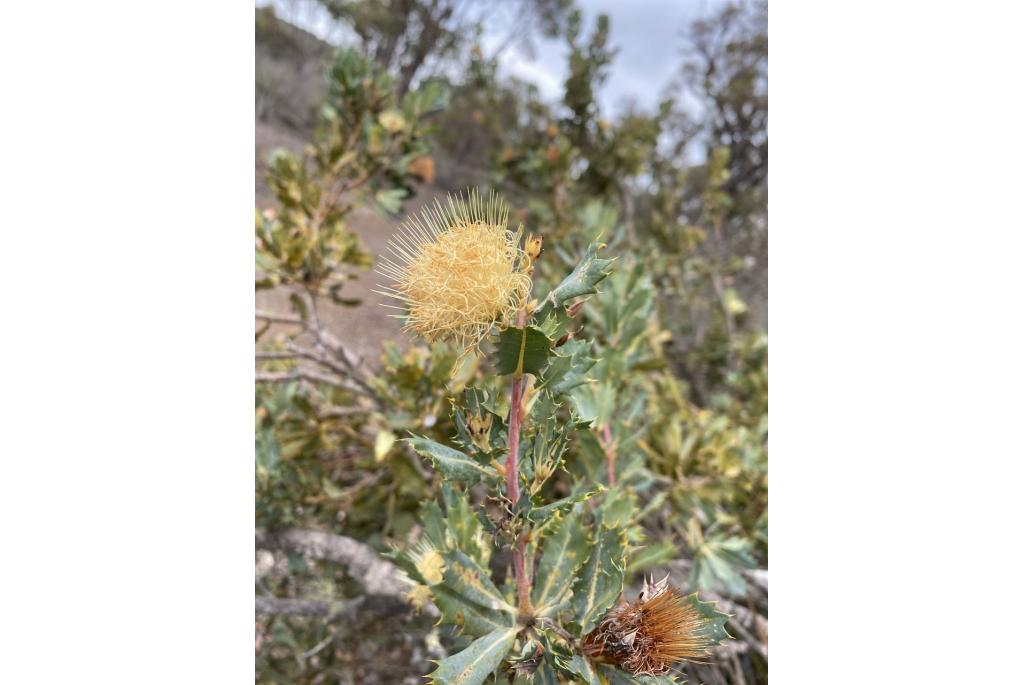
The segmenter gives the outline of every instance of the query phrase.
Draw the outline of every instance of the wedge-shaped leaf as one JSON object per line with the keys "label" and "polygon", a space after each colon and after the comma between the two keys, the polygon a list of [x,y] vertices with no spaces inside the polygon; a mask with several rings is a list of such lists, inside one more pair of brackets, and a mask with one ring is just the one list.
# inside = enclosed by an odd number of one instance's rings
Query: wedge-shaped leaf
{"label": "wedge-shaped leaf", "polygon": [[534,408],[538,417],[545,416],[549,418],[537,421],[537,429],[530,441],[531,450],[521,453],[528,457],[522,461],[521,471],[531,483],[529,487],[531,495],[536,495],[545,484],[563,464],[563,456],[568,446],[573,427],[559,422],[555,414],[557,410],[554,406],[547,406],[546,402],[538,401]]}
{"label": "wedge-shaped leaf", "polygon": [[742,538],[732,536],[726,538],[714,537],[708,539],[695,550],[694,561],[691,571],[691,584],[702,589],[715,589],[720,585],[731,594],[742,596],[746,591],[746,582],[741,574],[741,569],[755,569],[757,565],[750,551],[750,542]]}
{"label": "wedge-shaped leaf", "polygon": [[436,502],[432,501],[422,503],[419,509],[419,519],[430,542],[438,549],[447,549],[451,538],[448,525],[440,508]]}
{"label": "wedge-shaped leaf", "polygon": [[553,342],[538,329],[532,326],[522,328],[509,327],[500,333],[497,354],[497,371],[501,375],[529,373],[538,376],[547,363]]}
{"label": "wedge-shaped leaf", "polygon": [[527,457],[521,467],[521,472],[526,472],[528,481],[538,469],[543,472],[542,477],[531,486],[531,493],[536,494],[538,487],[560,467],[564,465],[563,458],[570,441],[579,429],[586,428],[587,424],[581,422],[571,413],[567,422],[559,418],[559,405],[554,402],[550,393],[541,392],[534,404],[530,414],[538,418],[534,421],[536,431],[529,441],[530,450],[520,452]]}
{"label": "wedge-shaped leaf", "polygon": [[587,373],[595,365],[597,360],[589,356],[592,344],[590,341],[572,340],[555,350],[543,375],[538,389],[546,388],[556,395],[563,394],[588,382]]}
{"label": "wedge-shaped leaf", "polygon": [[420,455],[431,459],[435,467],[445,479],[458,481],[471,485],[479,481],[482,477],[495,475],[492,470],[482,465],[464,453],[421,436],[407,439],[414,449]]}
{"label": "wedge-shaped leaf", "polygon": [[547,299],[557,306],[562,306],[570,299],[584,295],[596,293],[596,285],[610,273],[608,268],[613,260],[598,258],[597,254],[603,245],[595,241],[589,247],[586,254],[570,275],[550,292]]}
{"label": "wedge-shaped leaf", "polygon": [[636,509],[636,493],[631,489],[619,485],[608,490],[605,495],[599,511],[599,521],[608,528],[625,528],[632,522],[632,518]]}
{"label": "wedge-shaped leaf", "polygon": [[470,601],[447,587],[442,583],[431,588],[434,602],[441,612],[443,623],[457,626],[463,632],[472,636],[480,636],[500,629],[514,627],[516,618],[508,612],[490,609]]}
{"label": "wedge-shaped leaf", "polygon": [[489,573],[468,556],[459,550],[453,550],[444,554],[445,568],[442,584],[461,597],[482,607],[496,611],[509,613],[515,615],[516,609],[505,601],[501,593],[489,577]]}
{"label": "wedge-shaped leaf", "polygon": [[696,592],[683,598],[695,607],[706,620],[702,622],[696,633],[698,635],[707,637],[710,641],[711,646],[719,645],[723,640],[733,637],[725,630],[725,625],[729,618],[729,615],[715,610],[715,601],[700,601]]}
{"label": "wedge-shaped leaf", "polygon": [[550,339],[556,341],[571,330],[575,330],[578,326],[573,316],[570,315],[566,307],[553,305],[549,300],[538,311],[537,320],[539,329]]}
{"label": "wedge-shaped leaf", "polygon": [[587,658],[581,655],[577,654],[567,663],[563,664],[563,670],[578,677],[580,683],[587,685],[602,685],[599,679],[597,670],[594,664]]}
{"label": "wedge-shaped leaf", "polygon": [[627,571],[629,576],[649,568],[662,565],[669,561],[678,557],[679,553],[677,548],[670,540],[667,539],[648,544],[630,555]]}
{"label": "wedge-shaped leaf", "polygon": [[624,582],[625,554],[623,535],[620,531],[600,528],[594,533],[588,559],[573,585],[572,605],[575,623],[580,627],[580,635],[587,634],[621,594]]}
{"label": "wedge-shaped leaf", "polygon": [[475,640],[468,648],[439,662],[436,670],[430,674],[431,682],[440,685],[481,685],[498,666],[511,649],[519,628],[513,627],[496,630]]}
{"label": "wedge-shaped leaf", "polygon": [[458,491],[448,483],[443,483],[441,489],[447,515],[447,524],[454,537],[455,547],[464,552],[480,565],[486,567],[490,558],[492,545],[489,538],[485,535],[480,521],[466,493]]}
{"label": "wedge-shaped leaf", "polygon": [[[497,413],[494,407],[494,399],[487,390],[476,388],[468,388],[463,392],[461,404],[453,400],[453,416],[460,443],[472,453],[491,454],[502,447],[507,430],[504,418]],[[481,422],[485,421],[490,423],[486,441],[480,435],[475,440],[470,429],[469,420],[472,417]],[[483,428],[478,424],[477,429]]]}
{"label": "wedge-shaped leaf", "polygon": [[570,591],[570,581],[579,567],[584,562],[587,551],[586,539],[577,513],[569,512],[553,524],[553,533],[544,541],[542,557],[535,573],[532,599],[539,615],[545,615],[545,609],[556,607]]}
{"label": "wedge-shaped leaf", "polygon": [[535,508],[531,508],[526,517],[537,526],[542,526],[556,513],[565,511],[571,508],[576,504],[587,500],[603,490],[600,488],[596,488],[565,497],[549,504]]}

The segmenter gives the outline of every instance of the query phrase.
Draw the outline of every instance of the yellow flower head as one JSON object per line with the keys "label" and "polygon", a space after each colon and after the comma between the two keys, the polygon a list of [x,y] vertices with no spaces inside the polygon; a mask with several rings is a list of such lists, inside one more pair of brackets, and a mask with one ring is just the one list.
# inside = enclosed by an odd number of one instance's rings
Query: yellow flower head
{"label": "yellow flower head", "polygon": [[419,543],[409,552],[417,571],[430,587],[442,581],[445,567],[443,558],[439,551],[426,539],[421,539]]}
{"label": "yellow flower head", "polygon": [[417,613],[421,612],[425,607],[428,602],[432,600],[432,594],[430,590],[427,586],[414,582],[412,586],[404,595],[409,602],[414,608]]}
{"label": "yellow flower head", "polygon": [[508,206],[493,192],[486,198],[471,190],[467,199],[449,197],[446,208],[439,202],[406,222],[389,242],[390,257],[382,257],[377,271],[395,281],[385,294],[400,300],[407,311],[404,329],[429,342],[454,341],[464,350],[475,349],[495,324],[512,321],[516,312],[527,303],[531,285],[527,269],[530,261],[520,247],[521,230],[514,232],[508,229]]}

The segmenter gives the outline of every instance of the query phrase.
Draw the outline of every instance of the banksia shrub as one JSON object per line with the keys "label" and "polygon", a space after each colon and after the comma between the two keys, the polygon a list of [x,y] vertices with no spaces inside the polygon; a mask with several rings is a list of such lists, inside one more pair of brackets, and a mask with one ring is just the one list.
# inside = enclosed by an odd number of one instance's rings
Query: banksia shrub
{"label": "banksia shrub", "polygon": [[[420,511],[421,535],[419,542],[392,555],[409,579],[408,599],[419,608],[431,600],[441,613],[441,622],[474,639],[465,648],[439,662],[429,681],[439,684],[480,685],[496,674],[517,683],[644,683],[643,677],[658,676],[658,683],[675,682],[668,673],[675,662],[708,657],[708,649],[724,639],[726,616],[662,583],[645,586],[638,601],[621,600],[636,532],[630,481],[600,483],[585,472],[570,480],[565,460],[574,434],[590,435],[592,419],[582,417],[577,399],[595,363],[593,342],[581,337],[578,317],[582,303],[608,275],[611,261],[598,256],[603,245],[592,243],[572,272],[539,299],[528,301],[543,239],[507,229],[508,209],[500,199],[471,192],[467,200],[451,199],[407,223],[392,244],[393,257],[380,270],[396,283],[389,291],[399,302],[406,330],[426,340],[454,340],[465,352],[479,350],[488,339],[494,348],[480,368],[492,370],[452,398],[456,437],[449,445],[418,435],[407,439],[414,451],[430,460],[441,477],[440,502],[427,502]],[[509,549],[510,566],[504,585],[491,578],[491,553],[500,546]],[[642,308],[632,307],[628,316],[644,317]],[[564,497],[550,497],[559,488]]]}

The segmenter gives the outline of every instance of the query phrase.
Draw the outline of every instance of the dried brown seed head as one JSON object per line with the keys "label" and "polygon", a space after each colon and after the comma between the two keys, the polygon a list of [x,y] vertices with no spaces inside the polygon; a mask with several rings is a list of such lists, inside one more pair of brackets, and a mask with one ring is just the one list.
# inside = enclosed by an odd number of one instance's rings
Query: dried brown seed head
{"label": "dried brown seed head", "polygon": [[635,675],[660,675],[668,672],[674,664],[684,661],[699,661],[708,656],[713,641],[708,633],[709,619],[705,616],[675,588],[668,585],[668,576],[657,584],[645,582],[637,599],[631,602],[620,601],[583,640],[582,650],[593,659],[610,663]]}

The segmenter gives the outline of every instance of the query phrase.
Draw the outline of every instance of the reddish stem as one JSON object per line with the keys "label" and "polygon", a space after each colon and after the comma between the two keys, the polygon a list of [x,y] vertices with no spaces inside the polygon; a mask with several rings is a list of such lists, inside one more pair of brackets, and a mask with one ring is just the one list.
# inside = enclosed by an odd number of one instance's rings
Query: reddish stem
{"label": "reddish stem", "polygon": [[[508,456],[505,463],[507,495],[514,509],[520,498],[518,459],[522,413],[522,400],[525,378],[520,371],[513,376],[510,399],[508,442]],[[527,532],[523,532],[517,538],[513,552],[513,568],[515,576],[520,612],[528,614],[532,612],[532,606],[530,598],[530,576],[526,566],[526,544]],[[517,316],[517,327],[524,328],[526,312],[522,309]]]}

